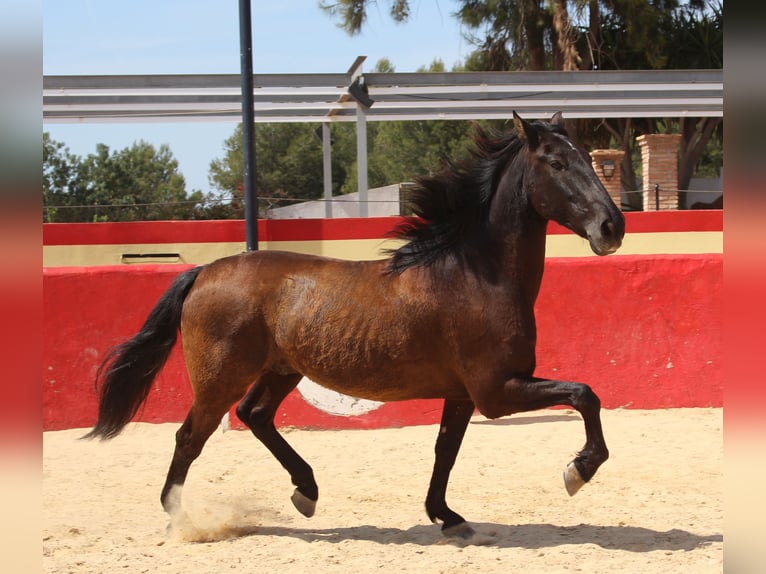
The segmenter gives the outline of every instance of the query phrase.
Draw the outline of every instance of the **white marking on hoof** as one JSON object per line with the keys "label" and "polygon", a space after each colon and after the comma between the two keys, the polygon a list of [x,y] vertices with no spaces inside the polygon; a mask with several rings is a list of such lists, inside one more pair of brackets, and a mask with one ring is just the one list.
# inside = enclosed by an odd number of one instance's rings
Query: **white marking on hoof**
{"label": "white marking on hoof", "polygon": [[291,500],[295,507],[300,513],[309,518],[314,515],[316,506],[316,501],[309,499],[297,489],[296,489],[291,497]]}
{"label": "white marking on hoof", "polygon": [[164,508],[171,517],[181,512],[181,501],[183,485],[173,484],[169,490],[164,501],[163,502]]}
{"label": "white marking on hoof", "polygon": [[574,462],[570,462],[567,467],[563,475],[566,489],[570,497],[576,494],[585,483],[575,465]]}
{"label": "white marking on hoof", "polygon": [[169,538],[179,541],[196,541],[199,537],[199,531],[193,523],[182,507],[181,501],[183,485],[173,485],[168,492],[165,502],[165,508],[170,517],[170,523],[168,524],[167,531]]}

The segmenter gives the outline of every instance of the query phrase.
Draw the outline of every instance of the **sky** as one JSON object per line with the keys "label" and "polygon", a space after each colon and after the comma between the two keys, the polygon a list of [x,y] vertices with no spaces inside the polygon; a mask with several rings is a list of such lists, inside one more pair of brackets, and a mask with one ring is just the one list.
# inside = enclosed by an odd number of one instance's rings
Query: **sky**
{"label": "sky", "polygon": [[[43,0],[43,71],[45,75],[180,74],[240,74],[238,0],[134,0],[127,2],[96,0]],[[471,49],[452,13],[456,10],[456,0],[412,0],[412,15],[406,24],[395,24],[388,14],[388,0],[374,1],[368,11],[368,20],[361,34],[352,37],[336,26],[336,21],[318,7],[319,0],[251,0],[254,73],[345,73],[359,55],[367,56],[363,69],[370,71],[380,58],[388,58],[397,72],[413,72],[439,57],[448,69],[465,59]],[[155,145],[168,144],[179,164],[179,169],[186,179],[187,190],[209,191],[208,170],[211,160],[224,157],[223,143],[233,132],[236,124],[231,122],[195,122],[189,123],[43,124],[53,139],[64,143],[72,153],[82,156],[95,152],[97,143],[104,143],[112,150],[120,150],[142,140]]]}

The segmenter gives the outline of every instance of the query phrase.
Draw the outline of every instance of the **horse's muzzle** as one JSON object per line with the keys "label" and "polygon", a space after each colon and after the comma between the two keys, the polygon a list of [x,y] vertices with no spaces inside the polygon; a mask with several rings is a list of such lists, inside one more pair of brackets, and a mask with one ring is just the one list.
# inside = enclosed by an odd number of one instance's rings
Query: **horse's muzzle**
{"label": "horse's muzzle", "polygon": [[602,256],[614,253],[621,246],[625,231],[625,220],[622,212],[614,208],[608,215],[598,226],[594,226],[594,230],[588,232],[587,237],[592,251],[597,255]]}

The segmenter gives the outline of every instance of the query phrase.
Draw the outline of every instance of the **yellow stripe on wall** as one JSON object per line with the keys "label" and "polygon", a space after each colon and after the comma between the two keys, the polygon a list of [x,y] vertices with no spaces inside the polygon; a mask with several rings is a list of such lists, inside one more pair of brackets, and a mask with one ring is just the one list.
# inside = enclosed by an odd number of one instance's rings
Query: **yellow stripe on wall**
{"label": "yellow stripe on wall", "polygon": [[[714,232],[666,232],[626,234],[621,247],[616,253],[620,255],[681,254],[723,253],[723,232]],[[594,256],[586,240],[574,235],[551,235],[547,237],[546,252],[546,257],[569,257]]]}
{"label": "yellow stripe on wall", "polygon": [[[131,244],[125,245],[116,244],[100,245],[63,245],[43,246],[43,267],[119,265],[125,263],[123,256],[127,254],[143,254],[147,255],[165,253],[177,253],[181,256],[177,260],[165,262],[177,263],[204,264],[219,258],[239,253],[245,250],[245,242],[228,243]],[[142,263],[157,263],[152,259],[145,259]]]}
{"label": "yellow stripe on wall", "polygon": [[[240,253],[245,251],[245,242],[224,243],[113,244],[105,245],[63,245],[43,246],[43,267],[120,265],[126,263],[174,263],[205,264],[220,258]],[[385,257],[384,249],[395,247],[401,243],[382,239],[367,239],[361,240],[289,241],[259,242],[259,250],[281,250],[353,260],[378,259]],[[152,254],[172,254],[178,252],[179,258],[151,257]],[[143,258],[132,258],[125,255],[144,254]]]}
{"label": "yellow stripe on wall", "polygon": [[[117,265],[128,263],[176,263],[205,264],[220,258],[243,252],[245,248],[244,242],[225,243],[149,244],[111,245],[85,245],[43,246],[43,263],[45,267]],[[627,234],[618,254],[623,255],[656,254],[694,254],[723,252],[723,232],[659,232]],[[384,250],[402,244],[398,241],[382,239],[361,239],[357,240],[289,241],[260,242],[259,248],[263,250],[282,250],[352,260],[379,259],[385,257]],[[546,257],[576,257],[593,256],[587,241],[574,235],[548,235]],[[179,257],[152,257],[153,254],[170,254],[179,253]],[[136,258],[125,257],[132,254],[142,254],[146,257]]]}
{"label": "yellow stripe on wall", "polygon": [[290,241],[264,242],[260,244],[263,249],[292,251],[302,253],[352,260],[358,260],[381,259],[386,257],[384,250],[401,245],[400,241],[381,239],[363,239],[361,240],[336,240],[314,241]]}

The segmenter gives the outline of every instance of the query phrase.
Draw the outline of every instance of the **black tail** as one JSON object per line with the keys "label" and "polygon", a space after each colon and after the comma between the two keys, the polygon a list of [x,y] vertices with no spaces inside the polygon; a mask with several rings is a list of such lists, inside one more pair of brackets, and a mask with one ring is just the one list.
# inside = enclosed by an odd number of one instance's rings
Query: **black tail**
{"label": "black tail", "polygon": [[82,438],[94,438],[109,439],[118,435],[134,416],[147,397],[154,379],[167,360],[177,339],[183,304],[186,297],[201,270],[202,266],[191,269],[179,275],[153,308],[139,332],[130,339],[112,349],[99,368],[96,379],[100,392],[98,419],[93,429]]}

